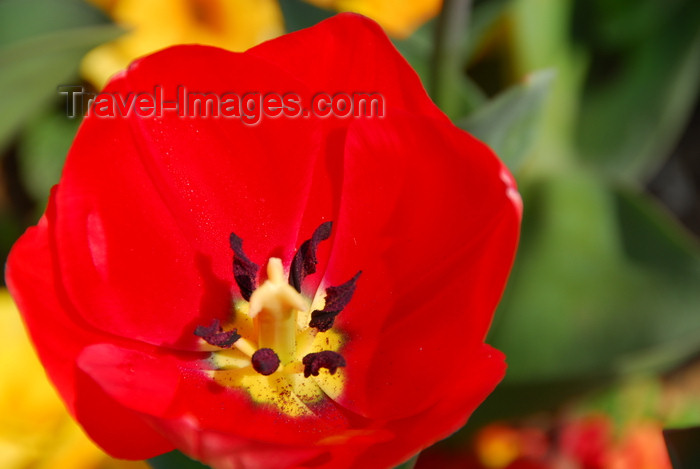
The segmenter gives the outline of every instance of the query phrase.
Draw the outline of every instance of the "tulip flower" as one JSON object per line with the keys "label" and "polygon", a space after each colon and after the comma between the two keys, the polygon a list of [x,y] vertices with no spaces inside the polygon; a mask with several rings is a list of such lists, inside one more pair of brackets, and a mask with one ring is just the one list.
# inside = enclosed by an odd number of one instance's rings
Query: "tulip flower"
{"label": "tulip flower", "polygon": [[511,176],[489,148],[450,123],[428,98],[417,77],[375,22],[347,13],[239,54],[207,46],[176,46],[139,60],[109,83],[105,92],[124,98],[159,88],[169,103],[184,89],[234,97],[248,93],[297,93],[302,99],[322,93],[377,93],[386,104],[380,118],[313,114],[268,116],[252,124],[234,116],[182,116],[173,111],[145,118],[137,112],[108,118],[97,103],[80,128],[43,217],[18,240],[9,257],[6,278],[46,370],[72,414],[91,437],[110,454],[125,459],[149,458],[176,448],[216,468],[391,468],[461,427],[505,374],[504,356],[483,342],[513,260],[522,206]]}

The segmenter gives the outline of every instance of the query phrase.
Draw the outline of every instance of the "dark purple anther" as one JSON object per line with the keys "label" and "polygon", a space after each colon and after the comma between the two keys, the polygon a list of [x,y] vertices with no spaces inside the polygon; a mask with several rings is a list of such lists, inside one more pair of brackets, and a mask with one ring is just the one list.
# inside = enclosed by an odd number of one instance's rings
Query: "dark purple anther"
{"label": "dark purple anther", "polygon": [[230,248],[234,251],[233,268],[234,278],[240,290],[242,297],[248,302],[257,284],[256,279],[259,268],[259,266],[250,260],[243,251],[242,244],[242,239],[234,233],[230,233]]}
{"label": "dark purple anther", "polygon": [[318,262],[316,255],[317,247],[320,242],[329,238],[331,233],[332,223],[329,221],[322,224],[315,230],[310,239],[305,241],[299,248],[294,257],[290,268],[289,283],[292,286],[299,292],[301,292],[301,286],[306,276],[315,273]]}
{"label": "dark purple anther", "polygon": [[327,368],[331,375],[336,373],[338,367],[346,366],[345,360],[339,353],[332,351],[324,351],[320,352],[307,354],[303,359],[304,371],[304,377],[314,376],[318,376],[320,368]]}
{"label": "dark purple anther", "polygon": [[333,326],[335,317],[347,306],[351,299],[356,287],[356,282],[362,272],[360,270],[353,278],[341,285],[336,287],[330,287],[326,288],[325,306],[323,310],[316,310],[312,312],[311,319],[309,326],[317,328],[321,332],[325,332]]}
{"label": "dark purple anther", "polygon": [[229,331],[224,332],[218,319],[213,319],[211,325],[207,327],[203,326],[197,326],[194,332],[195,335],[201,338],[211,345],[223,348],[230,348],[241,336],[237,333],[237,329],[233,329]]}
{"label": "dark purple anther", "polygon": [[252,357],[252,365],[255,371],[265,376],[271,375],[273,373],[277,370],[280,364],[280,360],[277,354],[271,348],[262,348],[255,352]]}

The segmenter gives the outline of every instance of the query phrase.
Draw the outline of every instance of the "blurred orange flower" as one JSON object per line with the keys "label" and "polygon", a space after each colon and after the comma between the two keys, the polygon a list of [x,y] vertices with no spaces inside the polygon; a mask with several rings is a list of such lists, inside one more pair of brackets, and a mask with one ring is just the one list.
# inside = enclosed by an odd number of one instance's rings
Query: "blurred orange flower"
{"label": "blurred orange flower", "polygon": [[0,466],[4,469],[49,469],[60,468],[83,469],[148,469],[147,463],[115,460],[106,455],[86,437],[68,414],[53,388],[49,383],[27,337],[19,315],[7,291],[2,289],[0,293],[0,344],[0,364],[3,374],[0,386]]}
{"label": "blurred orange flower", "polygon": [[192,43],[216,46],[234,51],[242,51],[283,33],[283,23],[278,3],[274,0],[89,0],[102,8],[119,24],[124,26],[129,32],[119,38],[96,48],[86,55],[81,66],[82,75],[100,90],[113,74],[125,68],[136,58],[175,44]]}
{"label": "blurred orange flower", "polygon": [[[172,45],[195,43],[215,46],[234,51],[241,51],[282,34],[284,30],[282,14],[277,0],[87,0],[102,9],[127,30],[126,34],[115,40],[96,48],[86,55],[81,66],[82,76],[100,90],[112,75],[125,68],[135,59]],[[323,8],[360,13],[375,20],[391,35],[398,38],[406,38],[421,25],[439,12],[442,2],[438,0],[305,0]]]}
{"label": "blurred orange flower", "polygon": [[307,0],[308,2],[322,7],[335,9],[341,11],[350,11],[362,14],[375,20],[391,35],[398,38],[406,38],[425,22],[437,15],[442,5],[442,0]]}
{"label": "blurred orange flower", "polygon": [[475,438],[474,449],[477,458],[486,469],[498,469],[507,468],[520,459],[541,460],[545,458],[550,448],[546,433],[541,429],[533,427],[516,428],[505,424],[494,423],[481,429]]}
{"label": "blurred orange flower", "polygon": [[651,422],[645,422],[632,427],[628,428],[617,447],[609,453],[606,468],[611,469],[672,469],[663,437],[659,425]]}
{"label": "blurred orange flower", "polygon": [[561,419],[540,417],[535,423],[522,425],[503,423],[494,423],[481,428],[475,436],[472,445],[465,445],[460,450],[448,452],[438,447],[429,448],[422,453],[416,469],[426,469],[434,467],[461,469],[672,469],[662,434],[662,425],[658,421],[639,419],[627,420],[619,430],[610,416],[602,413],[590,413],[585,415]]}

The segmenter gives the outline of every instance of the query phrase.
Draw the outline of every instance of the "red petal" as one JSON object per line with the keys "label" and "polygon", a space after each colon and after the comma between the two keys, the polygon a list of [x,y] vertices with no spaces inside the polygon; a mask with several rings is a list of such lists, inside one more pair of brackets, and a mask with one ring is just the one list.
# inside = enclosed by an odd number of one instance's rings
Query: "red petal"
{"label": "red petal", "polygon": [[[176,419],[188,416],[189,420],[183,431],[187,431],[187,426],[194,426],[202,430],[228,434],[233,438],[244,440],[263,441],[272,444],[296,446],[304,446],[313,441],[342,432],[352,423],[348,420],[353,417],[342,408],[330,402],[321,403],[310,408],[315,414],[302,417],[292,417],[281,413],[277,407],[254,402],[247,392],[241,389],[223,387],[213,382],[208,376],[197,370],[189,370],[180,382],[176,394],[176,399],[167,413]],[[169,428],[177,423],[164,423]]]}
{"label": "red petal", "polygon": [[[6,279],[9,290],[22,315],[35,348],[51,379],[72,413],[74,413],[75,382],[74,358],[79,352],[83,344],[99,337],[80,327],[66,316],[66,305],[60,302],[48,245],[48,220],[44,215],[36,227],[29,228],[25,233],[14,245],[9,255],[6,271]],[[65,340],[64,334],[71,339]]]}
{"label": "red petal", "polygon": [[123,348],[109,343],[92,345],[83,349],[77,359],[78,368],[89,376],[111,397],[124,406],[136,411],[152,415],[161,415],[168,409],[179,387],[180,375],[172,359],[155,351],[148,353]]}
{"label": "red petal", "polygon": [[301,30],[264,43],[249,50],[247,54],[265,59],[281,68],[302,82],[309,84],[313,93],[382,93],[389,114],[395,110],[408,111],[439,119],[448,124],[448,119],[432,102],[425,91],[417,74],[396,50],[380,26],[365,16],[344,12],[318,24],[312,28]]}
{"label": "red petal", "polygon": [[[163,119],[111,119],[87,118],[68,157],[56,201],[59,215],[56,234],[61,269],[68,294],[83,317],[94,326],[118,334],[156,344],[191,347],[195,345],[194,328],[215,318],[225,319],[229,313],[232,286],[231,251],[227,241],[232,231],[243,238],[246,252],[254,262],[263,265],[271,254],[290,262],[300,228],[301,216],[307,204],[318,148],[324,141],[319,127],[304,119],[267,120],[263,125],[247,127],[235,119],[189,119],[166,113]],[[293,79],[253,57],[211,48],[183,45],[143,59],[106,89],[111,92],[151,91],[156,84],[173,91],[179,83],[191,90],[231,91],[303,89]],[[201,73],[216,64],[216,73]]]}
{"label": "red petal", "polygon": [[132,411],[119,405],[90,377],[82,372],[78,371],[76,379],[77,388],[75,417],[90,437],[94,441],[105,451],[115,458],[137,460],[148,459],[175,449],[172,442],[167,439],[144,419],[143,415]]}
{"label": "red petal", "polygon": [[[432,117],[448,125],[448,119],[432,102],[425,91],[417,74],[396,50],[382,29],[373,21],[357,14],[345,13],[337,15],[311,28],[295,32],[257,46],[245,53],[269,61],[307,85],[312,95],[323,92],[330,93],[380,93],[384,99],[387,116],[406,111]],[[343,157],[347,127],[352,124],[353,119],[331,119],[317,119],[317,124],[329,127],[324,131],[328,139],[320,148],[327,156],[318,159],[314,173],[312,195],[304,215],[300,239],[307,239],[321,222],[330,220],[336,221],[343,168]],[[321,243],[318,255],[319,263],[318,273],[307,280],[306,291],[314,291],[328,263],[331,242]],[[367,119],[371,125],[376,119]]]}
{"label": "red petal", "polygon": [[[369,123],[359,120],[350,130],[346,149],[344,186],[332,256],[324,284],[335,285],[361,269],[363,273],[350,305],[336,318],[336,325],[349,336],[344,354],[351,383],[342,402],[361,414],[378,418],[397,418],[415,413],[433,404],[449,381],[460,351],[469,349],[483,341],[512,262],[517,241],[520,209],[511,199],[512,187],[502,179],[503,166],[485,146],[465,133],[424,118],[399,116]],[[429,381],[415,380],[416,373],[427,373],[434,377]]]}
{"label": "red petal", "polygon": [[373,422],[374,427],[382,426],[382,432],[373,435],[360,429],[350,430],[336,438],[337,446],[330,447],[328,453],[304,464],[300,467],[319,469],[347,469],[359,467],[370,469],[380,469],[397,466],[422,450],[453,433],[463,426],[472,413],[494,388],[504,375],[505,367],[502,354],[486,345],[482,345],[476,348],[470,359],[464,362],[462,372],[454,377],[449,387],[442,389],[440,400],[424,411],[410,417],[386,422]]}
{"label": "red petal", "polygon": [[[131,459],[144,459],[173,449],[172,445],[134,413],[118,405],[93,384],[86,382],[85,375],[76,369],[76,357],[85,346],[98,341],[117,340],[76,321],[76,315],[56,279],[56,273],[49,247],[49,219],[45,215],[36,227],[30,228],[13,247],[8,259],[6,278],[11,293],[20,310],[38,354],[49,376],[71,412],[83,426],[91,438],[116,457]],[[48,214],[53,211],[49,206]]]}
{"label": "red petal", "polygon": [[450,435],[462,427],[473,412],[493,390],[503,377],[506,367],[500,352],[485,345],[474,351],[475,355],[466,363],[462,372],[452,377],[450,385],[442,389],[441,398],[427,411],[410,418],[391,422],[387,427],[397,435],[390,443],[371,445],[367,451],[361,454],[354,463],[356,467],[371,469],[395,466],[411,457],[419,451]]}
{"label": "red petal", "polygon": [[305,445],[297,446],[271,443],[215,431],[200,425],[194,416],[186,416],[179,419],[158,421],[161,431],[176,444],[179,449],[197,459],[217,469],[235,469],[239,468],[252,469],[283,469],[293,467],[298,467],[299,463],[313,458],[319,453],[319,449]]}

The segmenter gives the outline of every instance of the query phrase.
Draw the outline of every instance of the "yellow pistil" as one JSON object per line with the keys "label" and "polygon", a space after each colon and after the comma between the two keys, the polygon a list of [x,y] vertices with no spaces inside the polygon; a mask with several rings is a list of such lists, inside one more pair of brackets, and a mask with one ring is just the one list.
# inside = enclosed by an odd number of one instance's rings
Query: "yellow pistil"
{"label": "yellow pistil", "polygon": [[268,263],[267,268],[268,279],[258,288],[254,291],[250,299],[249,316],[257,321],[260,348],[271,348],[276,352],[283,364],[289,363],[293,359],[296,346],[297,311],[305,310],[309,307],[303,296],[287,283],[281,260],[277,258],[271,258]]}

